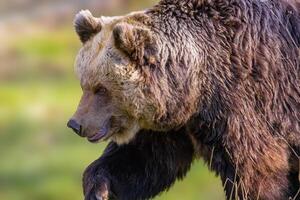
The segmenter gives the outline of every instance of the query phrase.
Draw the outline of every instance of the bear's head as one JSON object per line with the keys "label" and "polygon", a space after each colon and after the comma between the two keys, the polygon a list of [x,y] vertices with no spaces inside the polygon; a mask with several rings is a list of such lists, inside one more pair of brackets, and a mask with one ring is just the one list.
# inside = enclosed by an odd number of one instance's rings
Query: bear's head
{"label": "bear's head", "polygon": [[[128,143],[140,129],[145,129],[159,131],[164,131],[178,126],[185,119],[169,121],[166,119],[171,119],[173,114],[178,112],[185,116],[184,111],[189,109],[182,106],[183,111],[172,110],[172,105],[178,104],[181,99],[174,97],[171,91],[176,89],[170,88],[168,82],[169,78],[163,71],[159,70],[160,61],[158,53],[160,48],[157,43],[156,34],[144,23],[149,19],[142,13],[134,13],[121,17],[103,17],[97,18],[93,17],[89,11],[81,11],[75,18],[74,22],[76,31],[83,45],[77,56],[75,68],[80,81],[83,94],[77,110],[74,115],[68,123],[68,126],[81,136],[86,137],[92,142],[96,142],[102,139],[111,139],[119,144]],[[171,108],[173,113],[167,113]]]}

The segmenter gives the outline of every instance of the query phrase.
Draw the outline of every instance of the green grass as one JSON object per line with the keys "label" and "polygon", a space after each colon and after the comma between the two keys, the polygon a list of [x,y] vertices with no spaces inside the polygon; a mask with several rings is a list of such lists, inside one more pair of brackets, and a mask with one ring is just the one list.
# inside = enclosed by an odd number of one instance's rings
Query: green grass
{"label": "green grass", "polygon": [[[69,200],[77,200],[82,199],[81,174],[87,165],[100,156],[106,144],[104,143],[93,145],[78,137],[66,128],[66,122],[75,110],[81,94],[81,90],[73,72],[73,61],[79,46],[76,36],[70,30],[62,30],[51,33],[45,33],[16,39],[7,48],[12,52],[19,52],[13,55],[16,60],[17,70],[9,72],[9,78],[0,81],[0,194],[0,200],[23,200],[32,199],[55,200],[60,199]],[[176,199],[197,200],[215,200],[224,199],[220,181],[200,162],[195,162],[190,172],[185,180],[178,182],[167,193],[163,193],[157,200],[172,200]],[[1,74],[4,78],[6,74]]]}

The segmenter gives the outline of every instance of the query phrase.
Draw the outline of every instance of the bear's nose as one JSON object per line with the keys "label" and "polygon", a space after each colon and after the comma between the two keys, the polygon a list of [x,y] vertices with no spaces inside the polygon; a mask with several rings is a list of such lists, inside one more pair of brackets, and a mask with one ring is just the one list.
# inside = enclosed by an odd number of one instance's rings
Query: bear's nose
{"label": "bear's nose", "polygon": [[67,127],[71,128],[76,134],[82,137],[81,132],[81,125],[77,123],[74,119],[70,119],[67,124]]}

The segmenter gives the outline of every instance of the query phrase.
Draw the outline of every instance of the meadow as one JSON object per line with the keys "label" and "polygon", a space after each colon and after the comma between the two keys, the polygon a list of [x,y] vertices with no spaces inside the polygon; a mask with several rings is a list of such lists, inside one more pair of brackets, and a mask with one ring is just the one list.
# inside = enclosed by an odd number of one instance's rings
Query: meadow
{"label": "meadow", "polygon": [[[77,200],[82,199],[81,178],[82,173],[86,166],[100,156],[107,143],[91,144],[75,135],[66,126],[66,122],[75,110],[81,94],[81,90],[73,69],[75,55],[81,45],[71,26],[35,31],[25,34],[14,33],[4,38],[0,55],[1,60],[0,69],[0,192],[0,200],[55,200],[59,199],[68,200]],[[213,173],[209,171],[202,161],[196,161],[184,181],[179,181],[167,192],[159,196],[156,200],[174,200],[178,199],[191,200],[219,200],[224,199],[221,182]]]}

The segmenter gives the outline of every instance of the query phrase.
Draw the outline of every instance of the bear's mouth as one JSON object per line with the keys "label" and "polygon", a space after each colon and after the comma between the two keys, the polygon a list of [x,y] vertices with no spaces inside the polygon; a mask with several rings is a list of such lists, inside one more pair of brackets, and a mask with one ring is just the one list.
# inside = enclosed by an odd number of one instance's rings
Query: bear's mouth
{"label": "bear's mouth", "polygon": [[107,134],[104,132],[102,131],[100,131],[98,132],[92,136],[88,137],[87,138],[89,142],[94,143],[95,143],[103,139]]}
{"label": "bear's mouth", "polygon": [[96,143],[100,141],[101,140],[106,140],[113,134],[109,132],[110,128],[110,124],[108,120],[102,125],[102,126],[99,131],[94,134],[95,135],[89,136],[87,137],[88,141],[92,143]]}

